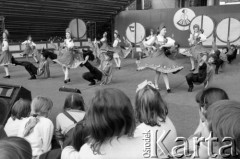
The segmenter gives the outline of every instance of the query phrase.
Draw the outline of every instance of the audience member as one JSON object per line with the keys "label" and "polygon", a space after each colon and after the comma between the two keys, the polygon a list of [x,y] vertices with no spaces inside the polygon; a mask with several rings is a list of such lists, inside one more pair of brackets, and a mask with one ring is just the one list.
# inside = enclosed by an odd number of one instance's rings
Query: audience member
{"label": "audience member", "polygon": [[196,96],[196,101],[199,105],[199,110],[200,122],[197,129],[196,130],[194,134],[198,134],[199,135],[207,138],[209,135],[210,134],[206,133],[208,128],[206,128],[205,123],[206,119],[206,115],[209,107],[215,102],[221,100],[228,100],[229,98],[227,94],[223,89],[219,88],[211,87],[199,92]]}
{"label": "audience member", "polygon": [[20,127],[19,129],[18,136],[21,137],[25,138],[31,145],[33,153],[33,157],[36,157],[50,150],[51,148],[51,142],[53,134],[54,128],[52,121],[48,118],[48,117],[53,106],[53,105],[52,101],[48,98],[40,96],[36,96],[33,100],[31,104],[31,115],[33,115],[27,119]]}
{"label": "audience member", "polygon": [[5,131],[8,136],[17,136],[18,134],[19,127],[24,120],[26,120],[29,116],[31,111],[30,102],[23,99],[18,99],[20,100],[16,101],[11,110],[11,116],[8,120],[4,128]]}
{"label": "audience member", "polygon": [[123,92],[117,89],[111,88],[107,88],[96,91],[94,96],[91,101],[91,103],[86,115],[86,124],[89,131],[89,141],[81,147],[79,154],[79,158],[84,159],[88,158],[89,159],[125,159],[144,159],[143,155],[144,143],[141,137],[133,137],[134,132],[136,127],[134,115],[134,111],[130,99]]}
{"label": "audience member", "polygon": [[25,139],[17,137],[10,137],[0,140],[0,158],[3,159],[32,159],[32,150],[30,145]]}
{"label": "audience member", "polygon": [[[218,143],[216,147],[214,148],[217,150],[221,149],[219,148],[221,147],[229,145],[236,146],[234,147],[225,149],[225,153],[224,151],[223,154],[218,154],[218,159],[222,159],[226,158],[233,159],[239,159],[240,149],[240,125],[239,127],[240,119],[240,103],[235,101],[226,100],[223,100],[216,102],[212,105],[211,106],[207,112],[207,118],[209,125],[209,130],[213,132],[213,136],[218,138]],[[233,139],[232,144],[230,141],[228,142],[222,140],[226,137]],[[230,154],[230,157],[225,155]],[[215,151],[215,152],[219,152],[220,151]]]}
{"label": "audience member", "polygon": [[63,146],[63,142],[66,137],[66,135],[71,129],[75,127],[75,124],[83,119],[85,115],[85,109],[84,107],[85,105],[83,97],[80,94],[76,93],[70,93],[65,100],[64,106],[63,108],[63,112],[57,115],[56,120],[56,131],[55,129],[57,139],[60,143],[61,146]]}
{"label": "audience member", "polygon": [[79,151],[83,144],[84,145],[87,141],[87,137],[89,134],[88,130],[86,128],[86,122],[87,121],[83,120],[79,122],[78,123],[74,129],[72,138],[72,142],[71,146],[68,146],[64,148],[62,152],[61,159],[77,159],[79,155]]}
{"label": "audience member", "polygon": [[165,149],[163,154],[162,150],[158,149],[158,157],[164,156],[164,155],[169,153],[176,144],[175,140],[177,137],[177,135],[175,127],[170,119],[167,115],[168,115],[168,109],[166,104],[163,100],[161,96],[159,91],[151,86],[151,85],[148,84],[141,89],[137,91],[137,94],[135,99],[136,113],[137,120],[141,123],[137,128],[134,134],[134,136],[139,136],[143,138],[144,138],[144,134],[145,134],[150,131],[153,132],[157,132],[157,139],[159,139],[163,134],[167,134],[167,135],[163,142]]}

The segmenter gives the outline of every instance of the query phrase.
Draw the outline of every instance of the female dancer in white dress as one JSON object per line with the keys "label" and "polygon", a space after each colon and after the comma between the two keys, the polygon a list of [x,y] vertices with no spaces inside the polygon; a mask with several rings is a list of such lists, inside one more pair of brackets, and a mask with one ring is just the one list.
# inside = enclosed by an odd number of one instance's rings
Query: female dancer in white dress
{"label": "female dancer in white dress", "polygon": [[195,61],[194,63],[195,59],[199,64],[200,58],[201,60],[200,54],[202,53],[207,54],[205,53],[209,53],[209,50],[203,47],[202,42],[206,41],[206,39],[207,39],[205,35],[203,35],[202,31],[204,30],[200,29],[200,26],[196,24],[193,26],[194,32],[193,34],[190,34],[190,36],[188,40],[191,47],[189,51],[190,51],[190,54],[186,55],[190,57],[191,67],[191,71],[194,71],[195,69]]}
{"label": "female dancer in white dress", "polygon": [[66,83],[70,82],[69,73],[70,68],[76,68],[82,63],[80,62],[84,60],[80,58],[82,57],[75,54],[73,47],[74,49],[74,42],[72,38],[71,37],[71,33],[70,29],[67,29],[66,32],[66,39],[64,41],[64,48],[59,50],[59,54],[57,59],[55,60],[53,60],[61,65],[65,76],[64,79],[64,83]]}
{"label": "female dancer in white dress", "polygon": [[156,72],[155,79],[155,86],[158,90],[159,89],[158,84],[159,79],[162,72],[162,74],[165,84],[166,88],[168,93],[171,93],[171,90],[169,84],[168,73],[172,73],[174,74],[178,72],[183,69],[183,66],[178,65],[176,62],[168,58],[165,54],[166,48],[173,46],[175,44],[169,44],[166,39],[165,34],[166,36],[166,28],[163,24],[159,29],[160,33],[156,38],[155,44],[156,42],[156,49],[153,53],[153,55],[141,60],[140,59],[140,63],[138,63],[138,67],[137,70],[150,69],[155,71]]}
{"label": "female dancer in white dress", "polygon": [[113,43],[113,50],[114,52],[113,57],[117,68],[120,69],[121,67],[121,62],[120,55],[122,52],[122,50],[120,46],[121,41],[119,37],[120,37],[117,30],[115,30],[114,33],[114,37],[115,39]]}
{"label": "female dancer in white dress", "polygon": [[7,75],[3,77],[5,78],[10,78],[9,69],[8,70],[8,65],[11,64],[12,55],[9,50],[8,39],[9,32],[5,29],[3,33],[3,39],[1,51],[3,52],[1,52],[0,61],[0,66],[3,66],[6,74]]}

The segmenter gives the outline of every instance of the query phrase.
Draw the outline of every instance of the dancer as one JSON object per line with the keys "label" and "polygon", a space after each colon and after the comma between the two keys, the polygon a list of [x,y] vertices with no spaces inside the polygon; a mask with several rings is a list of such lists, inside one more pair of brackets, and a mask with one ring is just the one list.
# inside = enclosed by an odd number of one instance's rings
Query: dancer
{"label": "dancer", "polygon": [[26,56],[27,60],[29,56],[31,54],[32,54],[35,61],[38,63],[37,54],[38,53],[36,47],[36,45],[33,41],[31,35],[29,35],[27,39],[28,40],[26,40],[21,44],[24,45],[25,45],[25,49],[23,53],[19,54],[22,56]]}
{"label": "dancer", "polygon": [[172,60],[167,57],[166,56],[164,52],[166,51],[167,47],[171,47],[173,45],[168,43],[165,36],[167,31],[165,26],[163,25],[161,25],[159,29],[160,32],[158,36],[157,35],[156,45],[157,45],[156,49],[153,54],[153,55],[141,60],[138,64],[137,62],[138,67],[137,70],[142,70],[148,68],[152,70],[156,71],[155,80],[155,86],[158,90],[159,88],[158,83],[160,75],[161,75],[162,72],[163,77],[166,87],[168,93],[171,93],[171,89],[170,89],[168,77],[168,73],[176,73],[183,69],[183,66],[179,66],[176,62]]}
{"label": "dancer", "polygon": [[57,59],[56,60],[52,60],[60,64],[62,67],[64,75],[64,82],[65,84],[71,81],[69,77],[69,72],[70,68],[76,68],[81,64],[80,60],[81,62],[80,56],[76,56],[78,55],[74,53],[74,43],[72,38],[71,37],[71,32],[69,28],[67,29],[66,30],[66,39],[64,41],[64,48],[59,50],[59,55]]}
{"label": "dancer", "polygon": [[114,33],[114,37],[115,39],[113,43],[113,49],[114,53],[113,56],[116,66],[120,71],[121,68],[121,62],[120,55],[119,55],[122,51],[121,46],[120,48],[120,44],[121,42],[120,37],[117,30],[115,30]]}
{"label": "dancer", "polygon": [[85,60],[84,61],[80,66],[85,66],[90,71],[85,73],[84,73],[82,77],[86,80],[90,82],[89,86],[97,84],[96,83],[96,79],[97,81],[101,81],[100,85],[103,85],[108,84],[111,82],[112,78],[112,62],[113,56],[112,52],[109,52],[105,53],[105,60],[104,60],[101,68],[99,69],[91,65],[88,61],[93,61],[94,59],[94,58],[93,54],[89,51],[84,51],[83,49],[83,56]]}
{"label": "dancer", "polygon": [[213,70],[212,65],[213,59],[209,58],[209,61],[207,54],[202,53],[200,54],[201,58],[198,64],[199,64],[198,68],[198,72],[196,73],[189,73],[186,77],[187,82],[189,86],[188,92],[192,92],[193,88],[194,88],[194,84],[198,85],[203,84],[204,84],[204,88],[207,88],[208,85],[210,80],[212,79],[213,74]]}
{"label": "dancer", "polygon": [[37,76],[39,77],[43,75],[44,78],[50,78],[50,74],[49,63],[47,59],[48,58],[48,54],[45,54],[43,51],[40,57],[41,59],[39,66],[37,68],[35,65],[28,61],[18,61],[13,58],[12,57],[12,62],[13,64],[25,67],[26,71],[30,74],[31,78],[30,76],[29,80],[33,80],[36,79],[36,75]]}
{"label": "dancer", "polygon": [[156,35],[154,34],[154,30],[152,29],[150,29],[150,34],[147,38],[146,36],[146,40],[144,41],[143,42],[144,47],[147,49],[146,56],[149,56],[152,52],[153,54],[153,50],[157,49],[152,45],[154,44],[156,39]]}
{"label": "dancer", "polygon": [[1,55],[0,58],[0,66],[3,66],[6,74],[3,78],[8,78],[9,80],[10,76],[8,66],[10,63],[11,65],[11,61],[12,55],[10,51],[9,52],[8,38],[9,34],[8,30],[5,29],[2,36],[3,36],[2,49]]}
{"label": "dancer", "polygon": [[[190,35],[189,39],[188,39],[190,47],[191,47],[189,51],[190,51],[190,57],[191,67],[191,71],[194,71],[195,69],[195,65],[194,61],[196,60],[199,64],[200,58],[201,60],[200,53],[209,53],[209,50],[203,47],[202,42],[206,41],[206,39],[207,39],[205,35],[203,35],[204,30],[199,28],[201,27],[197,24],[196,23],[193,27],[194,31],[194,33]],[[198,64],[197,64],[198,66],[200,65]]]}

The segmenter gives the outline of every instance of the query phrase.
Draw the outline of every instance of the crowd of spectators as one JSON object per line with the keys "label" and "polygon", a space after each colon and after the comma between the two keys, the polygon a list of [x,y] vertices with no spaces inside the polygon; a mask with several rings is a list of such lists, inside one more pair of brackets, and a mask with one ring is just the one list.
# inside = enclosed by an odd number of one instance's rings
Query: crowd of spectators
{"label": "crowd of spectators", "polygon": [[[135,100],[134,108],[129,98],[123,91],[113,88],[104,88],[97,90],[89,102],[90,104],[86,106],[83,97],[77,93],[70,93],[65,100],[62,111],[56,116],[56,126],[49,118],[53,105],[52,101],[49,97],[37,96],[31,102],[21,99],[15,102],[12,108],[10,117],[4,127],[0,126],[0,158],[7,159],[61,159],[141,159],[154,155],[158,156],[158,158],[166,158],[166,153],[170,158],[187,150],[180,149],[174,155],[172,149],[176,146],[177,131],[169,116],[169,112],[168,105],[161,96],[159,91],[147,83],[144,87],[137,89]],[[195,137],[202,137],[207,138],[211,134],[219,140],[213,144],[213,150],[217,153],[220,147],[229,146],[230,142],[226,142],[222,139],[229,136],[234,142],[234,151],[232,147],[225,149],[224,154],[231,154],[228,158],[235,159],[240,158],[236,154],[240,154],[240,147],[239,143],[240,139],[240,102],[233,101],[223,89],[211,87],[199,92],[196,96],[196,102],[199,106],[199,124],[196,130],[188,139],[190,145]],[[189,146],[188,152],[194,153],[184,158],[192,158],[195,153],[192,152],[198,151],[199,158],[204,159],[210,159],[207,140],[197,144],[197,150],[194,146]],[[150,150],[146,150],[146,138],[148,135],[157,139],[162,138],[161,134],[167,134],[161,142],[164,146],[164,150],[159,146],[150,145]],[[227,156],[218,154],[217,158],[221,159]]]}

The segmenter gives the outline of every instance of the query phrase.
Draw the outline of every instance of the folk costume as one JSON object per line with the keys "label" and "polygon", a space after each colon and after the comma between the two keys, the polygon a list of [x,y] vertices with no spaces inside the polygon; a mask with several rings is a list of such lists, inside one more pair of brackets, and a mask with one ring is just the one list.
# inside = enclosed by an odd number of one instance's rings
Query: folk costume
{"label": "folk costume", "polygon": [[168,76],[166,76],[170,73],[176,73],[183,69],[183,66],[182,66],[178,64],[174,61],[168,58],[165,54],[165,52],[167,48],[172,46],[173,44],[168,44],[165,36],[166,32],[166,28],[163,24],[160,28],[160,32],[156,39],[156,42],[155,42],[157,46],[156,50],[153,52],[152,56],[146,57],[148,58],[142,59],[141,58],[140,63],[137,63],[138,67],[137,70],[141,70],[148,69],[155,71],[156,71],[155,82],[155,84],[156,88],[160,88],[158,86],[158,81],[161,73],[163,74],[163,78],[166,86],[167,92],[170,93],[171,91],[169,84]]}
{"label": "folk costume", "polygon": [[0,61],[0,66],[3,66],[6,74],[7,75],[3,77],[6,78],[10,78],[9,69],[8,70],[8,65],[11,64],[11,60],[12,56],[11,52],[9,51],[8,36],[9,34],[7,30],[4,30],[3,35],[3,39],[1,52]]}

